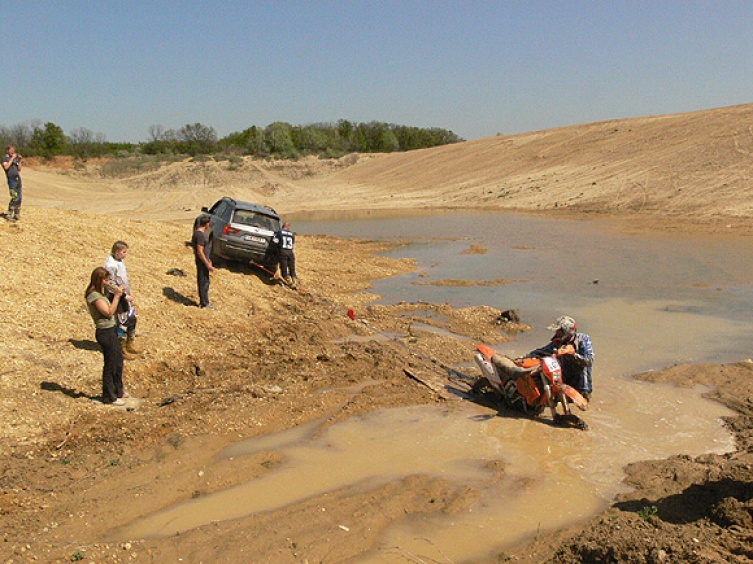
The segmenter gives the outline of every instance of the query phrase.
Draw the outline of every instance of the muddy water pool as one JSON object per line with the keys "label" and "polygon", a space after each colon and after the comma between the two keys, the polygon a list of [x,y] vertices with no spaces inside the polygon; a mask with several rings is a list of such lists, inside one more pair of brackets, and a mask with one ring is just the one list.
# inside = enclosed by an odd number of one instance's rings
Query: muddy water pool
{"label": "muddy water pool", "polygon": [[[592,335],[597,353],[597,371],[625,375],[678,362],[718,362],[748,358],[752,355],[750,323],[753,312],[753,240],[749,237],[665,234],[630,235],[610,228],[604,223],[545,219],[526,215],[477,213],[426,215],[415,217],[376,217],[373,211],[369,219],[340,217],[337,221],[298,221],[293,225],[299,233],[323,233],[404,243],[388,255],[418,259],[418,271],[375,282],[372,291],[383,296],[383,303],[406,301],[448,302],[455,306],[488,305],[502,309],[515,309],[533,329],[510,346],[525,352],[548,341],[546,326],[562,313],[575,316],[581,330]],[[512,283],[498,286],[443,286],[435,283],[450,279],[477,281],[508,280]],[[482,254],[466,253],[475,244],[487,250]]]}
{"label": "muddy water pool", "polygon": [[[561,314],[572,315],[595,342],[594,399],[585,417],[591,428],[588,432],[561,429],[528,419],[506,418],[469,402],[454,407],[426,406],[382,411],[350,419],[318,433],[318,422],[289,432],[240,443],[222,455],[242,463],[244,453],[273,448],[284,454],[286,463],[263,477],[236,488],[194,500],[143,519],[120,533],[125,538],[168,535],[207,523],[285,506],[339,488],[369,489],[417,472],[436,475],[470,485],[482,492],[480,503],[460,514],[406,519],[388,529],[377,551],[362,561],[402,561],[407,553],[429,560],[462,562],[482,559],[528,536],[586,518],[604,508],[622,487],[623,465],[636,460],[731,450],[734,444],[720,422],[728,410],[701,397],[702,389],[681,389],[631,380],[630,374],[683,362],[724,362],[752,357],[749,320],[753,311],[753,242],[746,238],[624,234],[599,224],[511,215],[473,213],[361,219],[295,222],[294,229],[301,235],[313,233],[407,242],[389,254],[418,258],[419,271],[376,282],[373,289],[387,303],[402,301],[448,302],[456,306],[481,305],[516,309],[533,330],[496,349],[515,357],[547,342],[550,335],[544,327]],[[432,284],[446,279],[517,281],[507,285],[450,287]],[[505,464],[504,478],[498,480],[489,469],[490,460]],[[485,247],[484,254],[465,253],[473,244]],[[305,281],[305,264],[299,264],[299,273]]]}

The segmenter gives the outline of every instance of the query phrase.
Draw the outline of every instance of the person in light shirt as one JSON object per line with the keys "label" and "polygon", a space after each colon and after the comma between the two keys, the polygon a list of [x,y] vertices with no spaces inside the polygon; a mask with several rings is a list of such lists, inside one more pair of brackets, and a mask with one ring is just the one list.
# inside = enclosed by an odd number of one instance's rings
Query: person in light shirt
{"label": "person in light shirt", "polygon": [[103,267],[110,273],[111,280],[117,285],[123,285],[127,290],[122,298],[121,307],[117,314],[117,318],[120,325],[126,332],[126,340],[125,351],[132,355],[141,355],[142,351],[138,350],[135,345],[137,319],[134,304],[134,299],[129,282],[125,260],[129,250],[129,245],[124,241],[117,241],[112,245],[111,253],[106,260]]}

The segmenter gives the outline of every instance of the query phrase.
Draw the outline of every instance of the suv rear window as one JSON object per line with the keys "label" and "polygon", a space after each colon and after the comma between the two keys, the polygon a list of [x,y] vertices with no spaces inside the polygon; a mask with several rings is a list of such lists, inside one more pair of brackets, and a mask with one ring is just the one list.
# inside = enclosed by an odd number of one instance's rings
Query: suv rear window
{"label": "suv rear window", "polygon": [[279,228],[275,226],[276,222],[274,218],[249,210],[236,210],[233,218],[233,222],[236,223],[253,226],[272,231],[275,231]]}

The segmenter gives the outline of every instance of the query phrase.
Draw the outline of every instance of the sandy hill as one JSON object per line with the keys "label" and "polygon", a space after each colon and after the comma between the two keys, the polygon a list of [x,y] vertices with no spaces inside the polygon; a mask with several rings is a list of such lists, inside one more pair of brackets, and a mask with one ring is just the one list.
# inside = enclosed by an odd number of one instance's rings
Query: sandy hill
{"label": "sandy hill", "polygon": [[97,165],[80,172],[29,166],[25,173],[27,204],[157,219],[189,219],[204,205],[210,204],[223,194],[265,203],[284,213],[315,210],[473,207],[528,210],[568,209],[572,211],[652,216],[749,218],[753,213],[753,193],[749,190],[751,158],[753,151],[753,104],[688,113],[609,121],[508,136],[501,136],[425,150],[375,156],[351,155],[338,160],[303,159],[297,162],[266,160],[183,162],[120,178],[103,177]]}
{"label": "sandy hill", "polygon": [[583,211],[614,212],[653,212],[673,214],[748,216],[753,212],[753,197],[749,189],[751,157],[753,153],[753,104],[693,113],[620,120],[568,127],[513,136],[491,138],[429,150],[389,155],[349,169],[329,179],[336,193],[342,192],[363,199],[376,207],[389,207],[392,199],[410,200],[417,207],[454,206],[478,206],[495,208],[550,209],[563,206]]}

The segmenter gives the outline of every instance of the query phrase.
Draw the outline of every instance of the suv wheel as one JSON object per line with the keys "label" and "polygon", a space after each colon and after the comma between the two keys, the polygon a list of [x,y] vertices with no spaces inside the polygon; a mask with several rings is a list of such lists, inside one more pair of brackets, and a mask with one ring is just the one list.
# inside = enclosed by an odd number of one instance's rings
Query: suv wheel
{"label": "suv wheel", "polygon": [[214,252],[214,238],[210,237],[208,241],[207,247],[209,248],[208,253],[213,266],[217,268],[218,267],[222,267],[225,263],[223,258]]}

